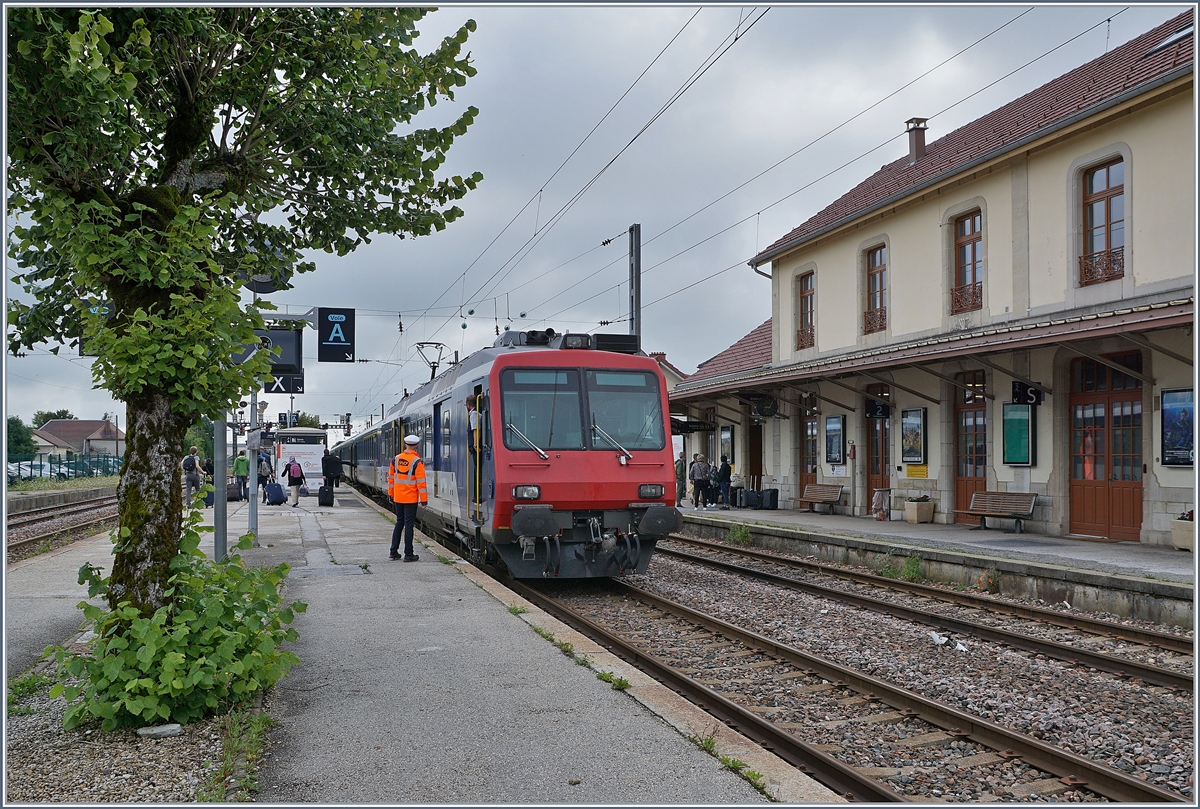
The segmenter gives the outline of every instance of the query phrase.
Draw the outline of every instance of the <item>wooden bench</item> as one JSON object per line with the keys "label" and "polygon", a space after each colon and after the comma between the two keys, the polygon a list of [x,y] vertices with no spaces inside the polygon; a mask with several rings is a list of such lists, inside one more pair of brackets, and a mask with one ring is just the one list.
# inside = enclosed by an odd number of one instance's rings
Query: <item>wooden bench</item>
{"label": "wooden bench", "polygon": [[794,499],[792,503],[809,503],[809,512],[815,513],[815,504],[826,504],[830,506],[830,514],[832,514],[833,505],[840,503],[843,489],[843,485],[833,484],[807,484],[802,497]]}
{"label": "wooden bench", "polygon": [[967,510],[956,509],[955,512],[980,517],[980,525],[969,530],[985,530],[987,517],[1016,520],[1015,533],[1022,533],[1023,521],[1031,518],[1037,497],[1037,493],[1009,492],[977,491],[972,494],[970,506]]}

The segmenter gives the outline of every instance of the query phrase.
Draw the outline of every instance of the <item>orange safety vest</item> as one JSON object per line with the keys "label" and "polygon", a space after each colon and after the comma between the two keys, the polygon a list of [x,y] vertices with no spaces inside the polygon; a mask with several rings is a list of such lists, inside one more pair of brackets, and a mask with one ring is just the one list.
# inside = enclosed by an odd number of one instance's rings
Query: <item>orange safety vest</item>
{"label": "orange safety vest", "polygon": [[428,499],[424,466],[423,462],[418,453],[412,449],[407,449],[391,461],[388,478],[389,489],[392,500],[397,503],[426,503]]}

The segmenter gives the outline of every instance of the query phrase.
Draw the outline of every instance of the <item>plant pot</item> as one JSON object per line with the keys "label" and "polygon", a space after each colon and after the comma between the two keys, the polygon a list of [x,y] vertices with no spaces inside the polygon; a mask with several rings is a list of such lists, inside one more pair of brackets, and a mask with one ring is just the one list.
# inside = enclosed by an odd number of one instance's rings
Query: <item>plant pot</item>
{"label": "plant pot", "polygon": [[932,523],[936,503],[932,501],[924,502],[911,502],[905,501],[905,518],[906,522],[915,524],[920,523]]}
{"label": "plant pot", "polygon": [[1182,550],[1193,551],[1195,528],[1195,522],[1188,520],[1180,520],[1176,519],[1171,521],[1171,543],[1174,548],[1178,550]]}

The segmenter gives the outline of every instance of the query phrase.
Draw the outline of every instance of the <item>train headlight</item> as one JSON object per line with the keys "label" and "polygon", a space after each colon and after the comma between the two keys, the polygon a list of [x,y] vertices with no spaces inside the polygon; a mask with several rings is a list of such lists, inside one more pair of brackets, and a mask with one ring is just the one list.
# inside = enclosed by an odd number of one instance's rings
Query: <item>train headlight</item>
{"label": "train headlight", "polygon": [[591,347],[591,335],[587,334],[571,334],[569,333],[564,336],[563,347],[570,349],[587,349]]}
{"label": "train headlight", "polygon": [[653,499],[663,497],[665,489],[662,484],[640,484],[638,492],[639,499]]}
{"label": "train headlight", "polygon": [[540,498],[540,486],[536,485],[519,485],[513,487],[513,498],[519,500],[536,500]]}

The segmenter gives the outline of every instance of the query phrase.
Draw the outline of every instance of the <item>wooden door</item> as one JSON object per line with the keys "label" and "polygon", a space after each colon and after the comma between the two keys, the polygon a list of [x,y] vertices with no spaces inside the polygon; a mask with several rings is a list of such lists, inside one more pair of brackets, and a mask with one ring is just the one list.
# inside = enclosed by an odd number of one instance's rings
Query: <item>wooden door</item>
{"label": "wooden door", "polygon": [[757,423],[751,423],[747,431],[746,486],[750,489],[761,489],[763,450],[762,451],[763,435],[762,425]]}
{"label": "wooden door", "polygon": [[[890,489],[890,418],[867,418],[868,478],[868,495],[873,498],[875,489]],[[868,397],[882,402],[890,407],[891,403],[889,385],[873,384],[867,387]]]}
{"label": "wooden door", "polygon": [[[1142,518],[1142,393],[1140,380],[1089,359],[1081,359],[1072,363],[1071,424],[1071,475],[1069,497],[1069,529],[1071,533],[1115,540],[1139,541]],[[1110,357],[1131,370],[1141,372],[1141,355],[1137,352]]]}
{"label": "wooden door", "polygon": [[818,452],[819,448],[818,419],[814,416],[806,416],[801,418],[800,425],[801,429],[800,442],[799,488],[797,496],[803,495],[804,486],[817,483],[817,466],[819,462]]}
{"label": "wooden door", "polygon": [[[970,389],[956,387],[955,424],[955,509],[968,509],[974,492],[986,490],[987,457],[986,428],[987,424],[986,403],[982,393],[985,383],[985,371],[979,370],[956,374],[956,380]],[[956,513],[956,522],[966,524],[977,525],[980,518]]]}

